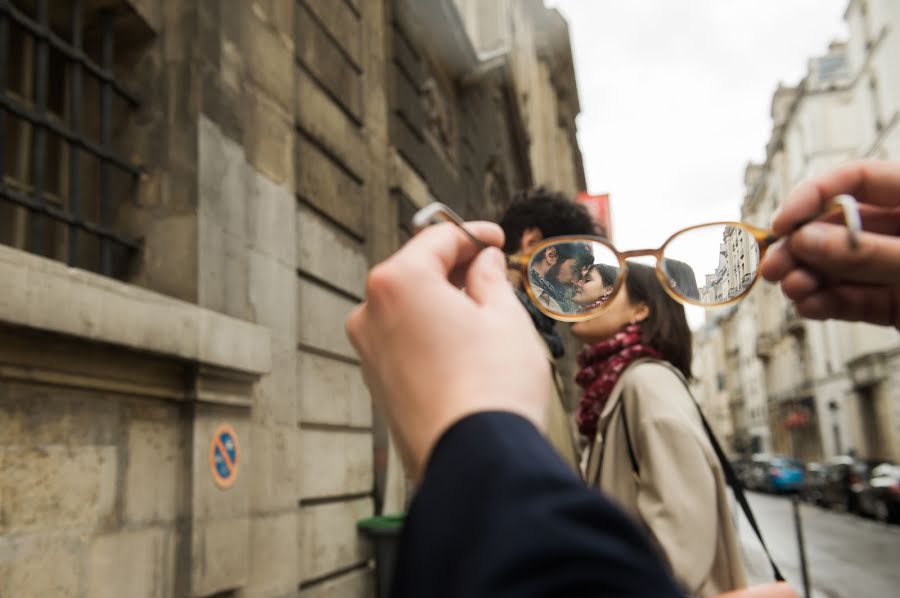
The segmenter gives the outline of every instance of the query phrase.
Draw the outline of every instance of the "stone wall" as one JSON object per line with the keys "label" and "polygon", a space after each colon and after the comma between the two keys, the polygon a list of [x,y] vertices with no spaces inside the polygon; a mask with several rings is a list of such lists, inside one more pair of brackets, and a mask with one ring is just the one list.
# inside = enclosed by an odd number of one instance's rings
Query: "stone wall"
{"label": "stone wall", "polygon": [[[496,217],[516,189],[532,184],[529,141],[508,65],[480,63],[451,0],[412,3],[390,0],[258,0],[243,2],[121,0],[121,31],[137,31],[122,44],[116,77],[142,99],[139,109],[122,117],[118,144],[142,170],[135,189],[116,211],[117,227],[143,244],[126,282],[114,281],[0,245],[0,596],[372,596],[372,548],[356,529],[356,521],[376,513],[387,452],[386,430],[376,422],[355,354],[343,331],[346,316],[364,297],[366,271],[407,239],[412,212],[437,197],[471,217]],[[237,476],[224,488],[211,475],[215,433],[221,424],[230,424],[240,442]]]}

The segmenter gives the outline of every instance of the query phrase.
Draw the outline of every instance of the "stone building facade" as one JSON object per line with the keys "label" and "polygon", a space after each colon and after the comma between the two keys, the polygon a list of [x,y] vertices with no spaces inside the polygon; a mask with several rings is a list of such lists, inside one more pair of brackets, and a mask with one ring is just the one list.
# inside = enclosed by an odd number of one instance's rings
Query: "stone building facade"
{"label": "stone building facade", "polygon": [[[900,460],[900,337],[896,330],[856,323],[807,321],[799,318],[777,288],[761,282],[744,302],[710,322],[707,327],[735,336],[735,358],[741,373],[727,389],[732,400],[733,448],[742,452],[771,451],[813,460],[852,452],[862,457]],[[746,192],[741,214],[745,221],[767,227],[784,196],[799,182],[845,161],[858,158],[900,159],[900,78],[898,74],[900,6],[888,0],[850,0],[845,15],[849,28],[849,40],[832,44],[825,55],[810,60],[807,77],[796,87],[779,86],[772,99],[773,128],[764,163],[747,165],[745,180]],[[718,350],[705,340],[717,333],[711,330],[697,342],[698,355]]]}
{"label": "stone building facade", "polygon": [[386,445],[343,328],[345,317],[363,299],[366,270],[399,247],[413,210],[437,198],[469,217],[495,218],[518,189],[542,183],[573,193],[585,187],[573,121],[579,110],[566,23],[538,1],[484,3],[464,0],[260,0],[233,2],[202,0],[13,0],[0,2],[0,470],[0,596],[371,596],[371,553],[354,523],[379,509]]}

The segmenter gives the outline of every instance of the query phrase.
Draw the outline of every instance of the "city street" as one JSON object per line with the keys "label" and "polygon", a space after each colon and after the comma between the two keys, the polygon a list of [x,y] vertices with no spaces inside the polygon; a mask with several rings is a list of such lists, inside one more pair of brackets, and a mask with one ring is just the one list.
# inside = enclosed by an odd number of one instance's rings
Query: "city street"
{"label": "city street", "polygon": [[[881,598],[900,594],[900,569],[897,565],[900,554],[900,525],[886,525],[851,514],[832,511],[801,503],[801,514],[809,573],[813,588],[812,596],[826,598]],[[748,492],[748,497],[770,550],[790,583],[802,594],[802,579],[790,497],[779,497]],[[771,570],[745,517],[741,514],[739,518],[740,535],[746,559],[751,583],[761,583],[772,580]],[[733,508],[738,512],[739,508],[735,502]]]}

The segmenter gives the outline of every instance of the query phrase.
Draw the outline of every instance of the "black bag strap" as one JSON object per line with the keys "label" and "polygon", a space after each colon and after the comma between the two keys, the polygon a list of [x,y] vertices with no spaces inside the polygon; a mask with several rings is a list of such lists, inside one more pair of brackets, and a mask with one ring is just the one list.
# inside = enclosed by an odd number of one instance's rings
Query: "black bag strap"
{"label": "black bag strap", "polygon": [[[694,397],[687,382],[681,373],[667,364],[663,363],[677,375],[684,385],[700,416],[701,421],[722,469],[726,479],[765,552],[776,581],[783,582],[785,579],[773,558],[764,540],[752,510],[745,496],[743,486],[724,453],[699,404]],[[632,466],[635,480],[639,480],[639,466],[634,451],[628,427],[626,411],[624,400],[620,398],[621,413],[627,449]]]}
{"label": "black bag strap", "polygon": [[632,466],[633,475],[636,481],[639,481],[640,475],[639,464],[636,458],[628,429],[626,410],[623,404],[625,402],[620,398],[619,404],[624,430],[627,450]]}
{"label": "black bag strap", "polygon": [[691,395],[704,427],[719,461],[726,479],[765,552],[773,571],[776,581],[786,581],[774,560],[764,540],[758,525],[744,493],[743,486],[721,448],[699,405]]}

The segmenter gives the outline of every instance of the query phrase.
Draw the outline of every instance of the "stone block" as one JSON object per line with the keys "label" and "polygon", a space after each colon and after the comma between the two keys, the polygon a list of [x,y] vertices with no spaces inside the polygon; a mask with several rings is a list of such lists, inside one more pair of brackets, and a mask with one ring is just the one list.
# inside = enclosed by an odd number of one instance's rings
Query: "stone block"
{"label": "stone block", "polygon": [[178,421],[132,419],[128,424],[128,447],[125,486],[124,506],[126,523],[130,524],[154,522],[173,522],[186,506],[184,502],[187,468],[186,444]]}
{"label": "stone block", "polygon": [[[244,117],[245,129],[243,141],[248,162],[276,183],[291,188],[294,184],[292,168],[292,160],[294,149],[295,128],[293,118],[289,113],[290,108],[285,109],[251,88],[246,88],[244,99]],[[284,75],[290,78],[289,74]]]}
{"label": "stone block", "polygon": [[0,590],[4,591],[4,596],[17,597],[35,596],[33,597],[75,598],[82,595],[80,581],[83,577],[82,556],[85,546],[84,542],[76,535],[66,535],[57,533],[48,535],[28,535],[0,538]]}
{"label": "stone block", "polygon": [[[362,58],[362,24],[358,15],[351,6],[345,2],[325,0],[303,0],[301,4],[316,17],[330,35],[341,47],[343,51],[347,54],[357,70],[361,70]],[[297,9],[302,10],[302,6]]]}
{"label": "stone block", "polygon": [[4,497],[0,505],[0,533],[57,530],[68,527],[97,528],[113,517],[117,487],[118,456],[114,446],[87,446],[73,447],[51,446],[37,448],[0,446],[0,496]]}
{"label": "stone block", "polygon": [[124,596],[139,598],[165,598],[173,594],[174,541],[166,531],[156,528],[141,529],[95,537],[90,549],[87,583],[88,589],[87,595],[93,598],[117,598]]}
{"label": "stone block", "polygon": [[337,425],[372,426],[372,405],[368,390],[363,380],[360,368],[356,365],[309,353],[299,353],[297,357],[298,394],[300,402],[300,420],[305,423],[319,423]]}
{"label": "stone block", "polygon": [[[225,11],[225,15],[221,15],[222,21],[222,48],[220,52],[218,77],[221,85],[221,92],[230,95],[240,92],[241,83],[244,79],[244,56],[236,41],[239,37],[240,21],[236,12]],[[235,98],[229,107],[233,109],[233,104],[240,102]],[[233,27],[236,31],[230,32],[229,26]],[[240,116],[234,119],[240,124]],[[229,33],[234,33],[233,37],[229,37]],[[243,132],[243,123],[240,128]]]}
{"label": "stone block", "polygon": [[297,293],[297,277],[295,269],[284,265],[273,257],[250,250],[249,255],[249,296],[250,306],[255,322],[270,329],[272,340],[296,343]]}
{"label": "stone block", "polygon": [[250,306],[249,293],[249,257],[245,238],[226,234],[225,243],[225,265],[223,286],[225,290],[225,297],[223,313],[242,320],[252,321],[253,317]]}
{"label": "stone block", "polygon": [[332,292],[313,282],[300,278],[297,282],[298,319],[297,339],[301,344],[317,348],[351,358],[356,358],[356,354],[346,335],[345,328],[346,319],[356,303]]}
{"label": "stone block", "polygon": [[246,200],[251,209],[248,210],[248,241],[251,247],[261,253],[273,256],[285,265],[293,269],[295,263],[296,231],[296,200],[294,194],[284,187],[275,184],[264,176],[250,170],[250,188]]}
{"label": "stone block", "polygon": [[337,42],[326,34],[306,7],[299,5],[296,11],[297,29],[297,56],[306,69],[310,71],[316,79],[357,122],[363,122],[362,78],[357,66],[342,52]]}
{"label": "stone block", "polygon": [[325,153],[322,148],[302,135],[298,135],[296,146],[296,164],[297,192],[303,199],[360,238],[366,235],[365,192],[361,178],[350,170],[338,159]]}
{"label": "stone block", "polygon": [[271,24],[278,30],[280,34],[288,38],[293,44],[294,30],[294,6],[297,0],[264,0],[265,11]]}
{"label": "stone block", "polygon": [[373,515],[373,504],[370,498],[304,507],[301,511],[301,563],[303,580],[313,579],[368,560],[371,552],[367,542],[356,529],[356,521]]}
{"label": "stone block", "polygon": [[305,589],[300,595],[304,598],[344,598],[348,597],[359,598],[375,598],[374,576],[372,571],[367,568],[354,571],[348,574]]}
{"label": "stone block", "polygon": [[161,2],[162,16],[162,23],[166,30],[166,35],[162,36],[163,52],[166,59],[173,62],[187,62],[187,58],[191,55],[193,36],[192,26],[195,26],[195,5],[179,2]]}
{"label": "stone block", "polygon": [[187,214],[179,216],[162,217],[149,222],[146,231],[141,274],[148,288],[160,293],[188,302],[196,302],[197,260],[197,214]]}
{"label": "stone block", "polygon": [[[230,142],[221,131],[220,126],[204,114],[200,114],[198,124],[198,186],[202,189],[207,189],[218,193],[222,192],[224,175],[238,162],[229,159]],[[201,200],[201,209],[205,208]]]}
{"label": "stone block", "polygon": [[195,523],[193,531],[191,581],[191,596],[207,596],[228,590],[244,586],[249,578],[250,548],[250,520],[245,517]]}
{"label": "stone block", "polygon": [[290,107],[293,95],[293,83],[290,76],[294,63],[294,48],[290,38],[279,33],[277,29],[263,21],[260,16],[268,20],[267,15],[257,15],[250,7],[250,3],[240,3],[232,8],[245,14],[241,21],[242,51],[246,77],[256,85],[271,100],[287,111]]}
{"label": "stone block", "polygon": [[272,424],[295,426],[299,415],[299,403],[297,387],[296,356],[296,347],[294,342],[277,341],[273,350],[273,367],[270,373],[259,380],[254,393],[253,414],[254,421]]}
{"label": "stone block", "polygon": [[269,330],[246,321],[226,317],[209,310],[197,310],[191,319],[196,328],[195,342],[198,361],[228,370],[261,374],[270,372],[272,365]]}
{"label": "stone block", "polygon": [[300,558],[299,549],[299,512],[294,510],[289,513],[271,516],[258,516],[251,521],[250,575],[247,586],[240,596],[248,597],[253,596],[294,596],[301,577],[297,565]]}
{"label": "stone block", "polygon": [[[91,392],[32,384],[22,384],[4,381],[0,383],[0,438],[0,454],[4,454],[3,449],[9,451],[51,445],[65,446],[76,448],[83,445],[112,445],[118,441],[120,409],[120,402],[111,405],[106,398]],[[28,341],[11,346],[19,354],[33,351]],[[0,350],[0,360],[11,362]]]}
{"label": "stone block", "polygon": [[415,172],[409,162],[395,150],[391,150],[389,162],[389,183],[391,187],[400,190],[405,197],[417,208],[421,208],[431,202],[430,195],[427,183]]}
{"label": "stone block", "polygon": [[225,310],[225,296],[226,242],[226,234],[222,227],[201,212],[199,216],[198,229],[199,252],[198,285],[198,304],[205,308],[221,312]]}
{"label": "stone block", "polygon": [[251,171],[247,165],[243,149],[238,142],[226,136],[218,125],[201,114],[199,125],[199,172],[199,207],[201,214],[209,214],[226,232],[241,237],[246,235],[248,195],[251,183],[248,179]]}
{"label": "stone block", "polygon": [[249,469],[245,472],[251,482],[252,511],[259,514],[294,508],[300,492],[300,477],[301,455],[300,432],[296,426],[268,425],[254,423],[252,427],[252,445],[248,459]]}
{"label": "stone block", "polygon": [[299,269],[315,276],[357,297],[363,297],[368,269],[368,262],[363,245],[329,223],[313,211],[301,205],[297,211],[296,260]]}
{"label": "stone block", "polygon": [[9,323],[20,322],[27,322],[29,318],[28,307],[30,303],[28,295],[29,288],[28,284],[30,271],[27,267],[23,267],[19,259],[22,252],[16,251],[12,248],[0,247],[0,317],[4,317]]}
{"label": "stone block", "polygon": [[296,80],[297,92],[295,96],[294,108],[298,126],[310,137],[318,143],[328,147],[330,152],[348,168],[356,173],[363,172],[366,162],[366,147],[362,129],[341,110],[332,98],[328,96],[304,69],[296,69]]}
{"label": "stone block", "polygon": [[301,498],[317,498],[369,492],[373,489],[373,442],[371,433],[354,431],[348,432],[342,431],[303,429],[301,436],[302,481],[301,488]]}

